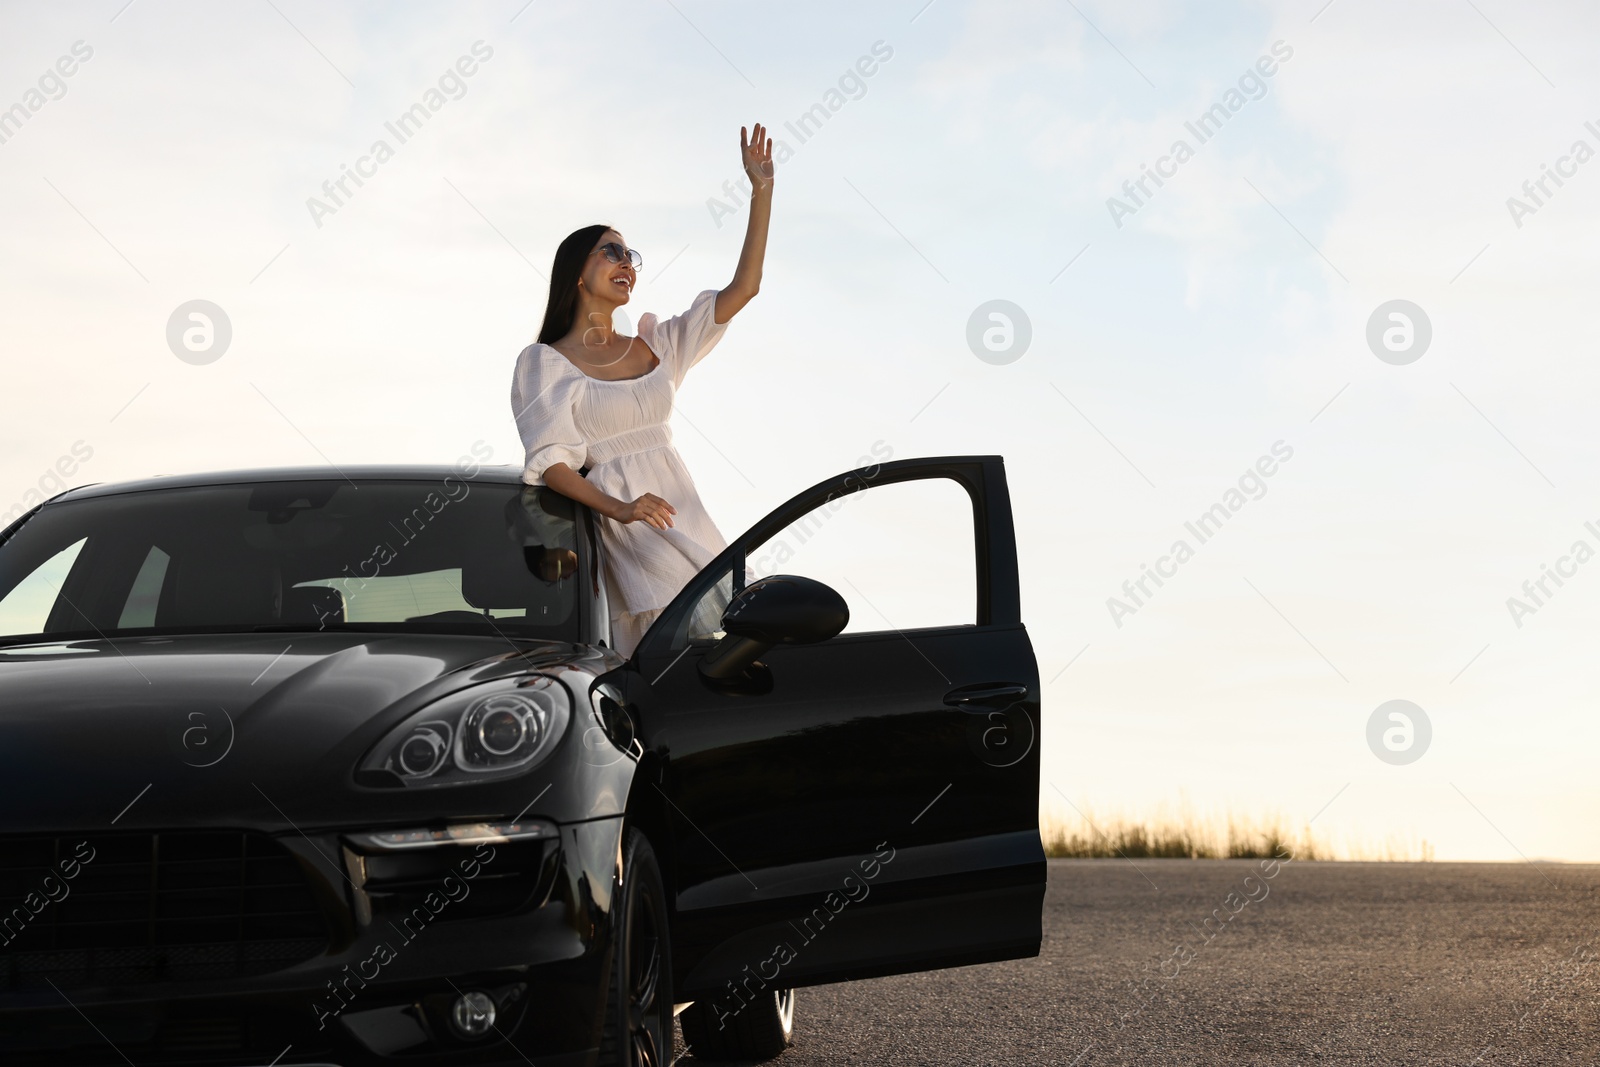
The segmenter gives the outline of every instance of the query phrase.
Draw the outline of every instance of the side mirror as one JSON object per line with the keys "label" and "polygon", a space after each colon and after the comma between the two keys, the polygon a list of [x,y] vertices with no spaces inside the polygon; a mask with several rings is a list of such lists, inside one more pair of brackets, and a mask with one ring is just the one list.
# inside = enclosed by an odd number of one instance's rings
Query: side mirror
{"label": "side mirror", "polygon": [[739,678],[759,657],[777,644],[809,644],[824,641],[838,634],[849,621],[849,609],[843,598],[831,587],[811,579],[790,575],[773,575],[749,584],[735,596],[723,615],[722,625],[726,634],[701,661],[698,671],[708,679],[726,682]]}

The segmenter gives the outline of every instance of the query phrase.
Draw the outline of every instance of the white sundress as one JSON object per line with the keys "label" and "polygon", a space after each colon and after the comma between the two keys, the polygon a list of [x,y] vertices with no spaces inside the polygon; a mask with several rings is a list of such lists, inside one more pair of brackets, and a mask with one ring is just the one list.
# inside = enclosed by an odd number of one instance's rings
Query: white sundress
{"label": "white sundress", "polygon": [[715,289],[699,292],[686,311],[661,323],[653,312],[641,316],[637,334],[660,360],[654,369],[637,378],[608,381],[591,377],[550,345],[535,343],[519,353],[511,393],[513,411],[526,452],[523,482],[543,486],[543,472],[558,461],[577,471],[588,465],[587,481],[609,496],[628,502],[650,492],[674,505],[673,526],[661,531],[643,520],[627,524],[596,515],[607,561],[605,572],[614,646],[621,655],[629,656],[650,625],[687,582],[727,546],[724,538],[704,508],[690,474],[673,444],[669,423],[675,394],[686,373],[716,345],[728,326],[714,322]]}

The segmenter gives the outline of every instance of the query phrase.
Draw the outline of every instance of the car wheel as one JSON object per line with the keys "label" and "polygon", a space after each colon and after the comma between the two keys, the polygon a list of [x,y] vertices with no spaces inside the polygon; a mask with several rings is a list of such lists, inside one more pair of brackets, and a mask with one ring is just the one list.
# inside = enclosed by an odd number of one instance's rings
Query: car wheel
{"label": "car wheel", "polygon": [[629,829],[624,840],[622,884],[618,887],[615,938],[601,1050],[601,1062],[609,1067],[670,1067],[675,1058],[670,944],[665,893],[657,861],[647,839],[637,830]]}
{"label": "car wheel", "polygon": [[794,989],[767,991],[735,1013],[720,1020],[713,1004],[697,1001],[678,1015],[688,1053],[699,1060],[725,1060],[730,1059],[763,1060],[779,1056],[793,1041]]}

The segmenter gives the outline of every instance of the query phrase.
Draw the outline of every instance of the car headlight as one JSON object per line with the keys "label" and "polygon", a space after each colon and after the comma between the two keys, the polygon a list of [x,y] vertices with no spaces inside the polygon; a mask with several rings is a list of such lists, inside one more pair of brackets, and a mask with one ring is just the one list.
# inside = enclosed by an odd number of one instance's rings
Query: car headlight
{"label": "car headlight", "polygon": [[360,767],[364,777],[379,771],[381,778],[415,787],[473,783],[526,772],[549,755],[566,731],[571,717],[571,703],[564,686],[548,676],[539,675],[480,686],[440,699],[413,715],[388,734],[368,755]]}

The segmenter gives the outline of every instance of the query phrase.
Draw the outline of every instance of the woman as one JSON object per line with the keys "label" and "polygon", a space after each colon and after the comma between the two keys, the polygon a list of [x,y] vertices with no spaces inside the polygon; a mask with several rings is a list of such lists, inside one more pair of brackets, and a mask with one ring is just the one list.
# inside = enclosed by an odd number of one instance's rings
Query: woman
{"label": "woman", "polygon": [[597,515],[607,560],[606,581],[615,650],[629,656],[647,628],[689,580],[727,545],[701,503],[692,478],[672,443],[668,423],[675,393],[687,371],[719,341],[729,320],[758,293],[769,225],[774,169],[771,140],[759,123],[748,136],[741,126],[741,158],[752,187],[747,233],[732,281],[722,289],[701,291],[686,311],[661,323],[652,312],[640,317],[637,338],[613,330],[613,312],[629,301],[642,261],[614,228],[598,225],[577,230],[561,242],[554,257],[547,306],[538,341],[518,355],[511,404],[526,451],[524,483],[549,487],[591,508]]}

